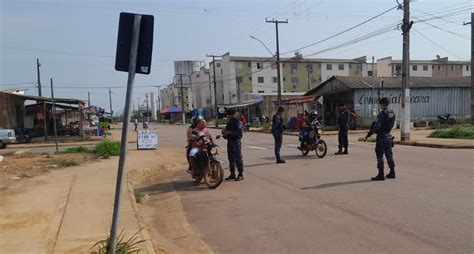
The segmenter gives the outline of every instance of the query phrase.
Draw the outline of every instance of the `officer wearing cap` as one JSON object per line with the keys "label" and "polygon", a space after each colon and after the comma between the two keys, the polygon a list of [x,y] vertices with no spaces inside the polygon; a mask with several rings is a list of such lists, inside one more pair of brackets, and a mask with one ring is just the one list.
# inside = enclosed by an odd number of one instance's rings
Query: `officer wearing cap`
{"label": "officer wearing cap", "polygon": [[277,113],[273,116],[272,121],[272,127],[271,131],[273,135],[275,142],[275,149],[276,163],[280,164],[281,163],[285,163],[285,160],[281,159],[280,154],[280,150],[282,145],[283,139],[283,132],[285,128],[282,116],[285,110],[284,108],[280,106],[277,111]]}
{"label": "officer wearing cap", "polygon": [[[243,162],[241,148],[241,140],[243,133],[243,125],[241,121],[236,117],[236,111],[230,107],[227,112],[228,123],[222,133],[224,139],[227,139],[227,150],[229,163],[230,175],[224,180],[232,180],[239,181],[244,179],[243,174]],[[235,170],[236,166],[238,171],[238,176],[235,175]]]}
{"label": "officer wearing cap", "polygon": [[393,158],[392,148],[393,144],[393,139],[390,133],[394,125],[395,121],[395,115],[393,111],[388,108],[389,102],[388,98],[384,97],[379,100],[379,103],[382,109],[377,118],[366,137],[366,139],[375,133],[377,134],[375,151],[377,159],[377,167],[379,172],[377,176],[371,178],[374,181],[380,181],[385,180],[384,171],[384,162],[383,157],[385,153],[385,155],[390,171],[385,177],[395,179],[395,164]]}

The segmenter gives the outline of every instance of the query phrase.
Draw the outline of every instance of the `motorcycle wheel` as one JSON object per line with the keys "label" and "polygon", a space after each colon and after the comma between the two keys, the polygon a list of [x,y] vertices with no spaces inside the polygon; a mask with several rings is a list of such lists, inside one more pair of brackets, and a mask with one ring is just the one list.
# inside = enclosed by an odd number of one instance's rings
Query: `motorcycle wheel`
{"label": "motorcycle wheel", "polygon": [[319,140],[317,144],[316,143],[316,147],[315,151],[318,158],[322,158],[326,155],[327,151],[327,146],[325,141],[323,140]]}
{"label": "motorcycle wheel", "polygon": [[454,118],[451,118],[447,120],[448,124],[453,125],[457,122],[456,121]]}
{"label": "motorcycle wheel", "polygon": [[207,187],[211,189],[214,189],[218,187],[222,182],[224,173],[220,163],[218,162],[212,161],[214,162],[210,162],[210,168],[207,169],[204,175],[204,181]]}

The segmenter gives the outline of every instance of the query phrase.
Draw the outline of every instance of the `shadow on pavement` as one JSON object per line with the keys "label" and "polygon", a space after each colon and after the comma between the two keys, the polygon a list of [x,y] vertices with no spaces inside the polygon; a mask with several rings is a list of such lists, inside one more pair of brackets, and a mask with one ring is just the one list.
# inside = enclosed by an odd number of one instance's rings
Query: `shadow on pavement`
{"label": "shadow on pavement", "polygon": [[141,188],[136,189],[137,191],[146,193],[150,195],[153,195],[167,193],[177,191],[199,191],[207,189],[207,187],[202,182],[198,184],[190,180],[175,180],[177,181],[167,182],[163,182],[155,184]]}
{"label": "shadow on pavement", "polygon": [[364,183],[373,182],[369,179],[365,180],[360,180],[341,182],[327,183],[311,187],[305,187],[301,188],[301,190],[318,189],[322,189],[334,187],[346,185],[356,184],[360,183]]}

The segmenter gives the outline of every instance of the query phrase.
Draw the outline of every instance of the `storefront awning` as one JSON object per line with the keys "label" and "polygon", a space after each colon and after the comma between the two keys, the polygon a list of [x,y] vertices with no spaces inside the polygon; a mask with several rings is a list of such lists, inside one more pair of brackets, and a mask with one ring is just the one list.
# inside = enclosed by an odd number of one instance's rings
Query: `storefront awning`
{"label": "storefront awning", "polygon": [[[299,97],[289,98],[281,101],[281,104],[284,105],[292,105],[308,103],[313,102],[316,96],[303,96]],[[278,100],[274,100],[272,101],[274,105],[278,105]]]}
{"label": "storefront awning", "polygon": [[252,101],[239,104],[234,104],[222,105],[218,105],[218,107],[229,108],[242,108],[252,106],[260,103],[264,100],[259,100],[255,101]]}

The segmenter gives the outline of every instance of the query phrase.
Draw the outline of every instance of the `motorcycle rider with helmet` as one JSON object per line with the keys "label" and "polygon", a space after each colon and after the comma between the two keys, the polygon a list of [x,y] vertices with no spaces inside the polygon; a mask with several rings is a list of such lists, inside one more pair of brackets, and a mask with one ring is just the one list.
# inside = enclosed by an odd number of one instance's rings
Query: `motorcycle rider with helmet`
{"label": "motorcycle rider with helmet", "polygon": [[301,149],[305,146],[308,139],[310,135],[314,135],[315,129],[314,130],[315,121],[317,121],[317,111],[312,111],[309,115],[309,117],[303,122],[301,132],[302,136],[302,140],[300,145],[297,149]]}
{"label": "motorcycle rider with helmet", "polygon": [[[207,142],[213,143],[213,139],[212,136],[206,127],[206,122],[204,118],[200,117],[199,116],[196,120],[196,128],[192,130],[191,129],[191,134],[190,145],[191,148],[188,155],[189,155],[189,164],[191,169],[192,177],[195,178],[197,177],[196,172],[195,165],[195,161],[199,154],[203,148],[203,145]],[[203,139],[198,141],[196,136],[192,132],[194,130],[205,135]]]}

